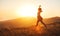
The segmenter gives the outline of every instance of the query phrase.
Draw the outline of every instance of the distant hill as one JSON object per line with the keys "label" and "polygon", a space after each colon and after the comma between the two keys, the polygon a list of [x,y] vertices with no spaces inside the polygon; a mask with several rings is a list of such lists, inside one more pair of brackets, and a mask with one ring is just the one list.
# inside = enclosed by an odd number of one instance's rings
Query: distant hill
{"label": "distant hill", "polygon": [[60,23],[60,17],[54,17],[45,19],[44,18],[44,22],[47,24],[54,23]]}
{"label": "distant hill", "polygon": [[[12,28],[12,27],[23,27],[24,26],[24,27],[31,26],[31,25],[34,25],[36,23],[36,18],[33,18],[33,17],[23,17],[23,18],[16,18],[16,19],[12,19],[12,20],[0,21],[0,26],[2,27],[3,25],[5,27],[9,26],[10,27]],[[11,27],[11,26],[13,26]]]}
{"label": "distant hill", "polygon": [[[30,17],[24,18],[26,17],[22,18],[19,18],[11,20],[4,21],[0,21],[0,28],[3,27],[12,27],[10,28],[15,27],[23,27],[24,26],[25,27],[33,25],[37,24],[36,23],[36,18]],[[53,18],[49,18],[42,20],[45,21],[43,22],[47,24],[56,23],[60,24],[60,17],[51,17]]]}

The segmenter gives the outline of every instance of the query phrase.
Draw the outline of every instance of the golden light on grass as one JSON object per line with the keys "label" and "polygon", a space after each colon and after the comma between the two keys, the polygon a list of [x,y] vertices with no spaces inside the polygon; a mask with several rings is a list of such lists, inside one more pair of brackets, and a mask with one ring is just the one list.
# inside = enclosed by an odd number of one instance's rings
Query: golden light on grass
{"label": "golden light on grass", "polygon": [[38,32],[40,30],[39,26],[37,26],[36,29]]}
{"label": "golden light on grass", "polygon": [[43,32],[42,27],[38,26],[37,26],[35,30],[37,34],[38,33],[43,33],[42,30]]}
{"label": "golden light on grass", "polygon": [[37,15],[37,8],[33,5],[23,5],[25,6],[21,6],[16,12],[17,16],[24,17],[36,17]]}

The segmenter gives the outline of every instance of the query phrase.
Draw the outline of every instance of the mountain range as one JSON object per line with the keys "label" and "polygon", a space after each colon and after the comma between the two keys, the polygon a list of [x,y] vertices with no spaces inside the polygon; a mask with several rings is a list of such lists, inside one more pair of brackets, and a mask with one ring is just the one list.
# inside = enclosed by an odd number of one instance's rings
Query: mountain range
{"label": "mountain range", "polygon": [[[28,26],[31,26],[36,24],[36,20],[38,19],[32,17],[28,17],[28,18],[17,18],[18,19],[6,20],[6,21],[0,21],[0,29],[1,27],[8,27],[8,26],[12,28],[12,27],[28,27]],[[43,20],[44,22],[47,25],[47,24],[60,24],[60,17],[52,17],[52,18],[47,18]],[[11,26],[13,26],[11,27]]]}

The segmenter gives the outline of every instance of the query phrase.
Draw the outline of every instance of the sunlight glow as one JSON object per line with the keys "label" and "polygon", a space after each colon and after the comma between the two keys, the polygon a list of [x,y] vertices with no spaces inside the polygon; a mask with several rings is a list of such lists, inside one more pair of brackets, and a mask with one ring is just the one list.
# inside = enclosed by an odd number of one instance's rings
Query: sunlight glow
{"label": "sunlight glow", "polygon": [[37,8],[33,5],[25,5],[21,7],[16,11],[18,12],[16,12],[18,16],[23,17],[36,17],[37,15]]}
{"label": "sunlight glow", "polygon": [[38,32],[40,30],[39,26],[37,26],[36,29]]}
{"label": "sunlight glow", "polygon": [[41,27],[37,26],[35,30],[36,30],[37,33],[41,33]]}

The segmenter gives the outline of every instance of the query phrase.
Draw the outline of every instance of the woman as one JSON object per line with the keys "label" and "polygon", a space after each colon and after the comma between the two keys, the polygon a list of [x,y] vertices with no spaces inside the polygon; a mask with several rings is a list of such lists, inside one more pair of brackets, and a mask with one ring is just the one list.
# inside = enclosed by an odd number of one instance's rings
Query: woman
{"label": "woman", "polygon": [[41,4],[38,9],[37,18],[37,22],[36,26],[38,26],[39,21],[40,22],[47,28],[44,22],[43,23],[43,18],[41,16],[42,9],[41,8]]}

